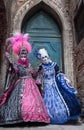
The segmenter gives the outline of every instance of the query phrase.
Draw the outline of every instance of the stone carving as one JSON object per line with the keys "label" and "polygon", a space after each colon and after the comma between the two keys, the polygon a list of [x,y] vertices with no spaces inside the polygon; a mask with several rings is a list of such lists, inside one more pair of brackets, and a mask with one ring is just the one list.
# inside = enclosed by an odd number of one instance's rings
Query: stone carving
{"label": "stone carving", "polygon": [[26,0],[28,1],[24,3],[23,6],[20,7],[17,12],[12,22],[13,22],[14,27],[12,28],[16,28],[17,31],[18,29],[18,27],[17,22],[20,21],[22,20],[20,19],[22,19],[24,15],[26,10],[28,10],[31,5],[32,5],[34,1],[32,0]]}
{"label": "stone carving", "polygon": [[[66,19],[68,23],[68,30],[70,28],[70,20],[68,15],[70,15],[68,14],[67,7],[66,5],[64,6],[63,1],[62,0],[36,0],[37,3],[43,1],[45,3],[45,2],[48,3],[48,5],[51,5],[54,6],[55,8],[58,8],[58,10],[60,10],[59,12],[60,12],[61,15],[63,15],[63,17],[66,17]],[[27,12],[29,8],[31,8],[33,5],[35,3],[34,0],[26,0],[26,2],[17,10],[15,17],[13,16],[14,17],[13,24],[15,29],[15,24],[18,25],[16,23],[18,20],[21,20],[21,18],[20,17],[24,17],[26,11]],[[66,8],[65,7],[66,7]],[[17,28],[17,27],[16,28]]]}

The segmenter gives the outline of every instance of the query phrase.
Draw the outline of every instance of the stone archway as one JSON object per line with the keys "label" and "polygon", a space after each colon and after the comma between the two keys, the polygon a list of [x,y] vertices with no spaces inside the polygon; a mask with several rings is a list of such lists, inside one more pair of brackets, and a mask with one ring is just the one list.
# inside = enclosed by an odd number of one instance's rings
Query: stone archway
{"label": "stone archway", "polygon": [[49,11],[47,10],[49,7],[50,11],[47,13],[49,13],[55,18],[53,19],[58,19],[58,21],[60,25],[62,30],[63,40],[63,44],[64,60],[64,66],[65,72],[68,76],[72,82],[74,86],[74,75],[73,60],[73,44],[72,31],[71,26],[70,19],[66,10],[63,6],[62,8],[61,2],[60,4],[59,0],[53,1],[55,0],[49,1],[51,0],[36,0],[36,2],[33,1],[35,0],[28,0],[28,1],[24,3],[16,13],[16,14],[12,22],[14,23],[12,23],[13,27],[13,32],[11,33],[17,32],[21,32],[21,29],[22,23],[24,19],[25,15],[33,9],[33,10],[37,8],[34,7],[41,5],[43,2],[44,6],[41,8],[44,8],[45,11]]}
{"label": "stone archway", "polygon": [[[5,46],[5,41],[7,34],[7,25],[6,12],[5,5],[3,0],[1,0],[0,3],[0,19],[1,17],[0,22],[0,91],[2,91],[2,89],[3,87],[5,74],[4,69],[5,64],[4,63],[4,57],[3,57]],[[1,97],[1,92],[0,94]]]}

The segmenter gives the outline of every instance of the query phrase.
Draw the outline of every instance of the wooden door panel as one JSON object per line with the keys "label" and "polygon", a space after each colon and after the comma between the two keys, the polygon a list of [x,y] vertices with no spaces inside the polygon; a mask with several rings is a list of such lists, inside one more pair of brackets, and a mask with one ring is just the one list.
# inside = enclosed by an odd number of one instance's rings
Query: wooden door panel
{"label": "wooden door panel", "polygon": [[26,21],[26,22],[23,27],[22,30],[22,32],[26,33],[30,33],[29,34],[31,38],[30,37],[30,42],[32,45],[32,52],[33,53],[29,54],[29,58],[32,65],[34,69],[37,69],[37,67],[40,63],[36,58],[34,55],[34,51],[39,48],[43,48],[47,49],[48,52],[50,56],[53,61],[58,62],[56,63],[60,66],[61,70],[63,65],[62,56],[63,58],[62,53],[63,55],[62,50],[62,41],[61,32],[57,23],[52,19],[54,18],[51,18],[48,14],[43,11],[39,11],[38,13],[33,16],[30,20]]}

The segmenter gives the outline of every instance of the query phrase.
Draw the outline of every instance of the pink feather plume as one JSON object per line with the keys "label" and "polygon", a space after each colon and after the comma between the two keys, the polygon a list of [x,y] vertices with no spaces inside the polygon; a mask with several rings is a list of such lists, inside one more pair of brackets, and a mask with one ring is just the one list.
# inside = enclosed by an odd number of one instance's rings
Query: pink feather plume
{"label": "pink feather plume", "polygon": [[21,48],[23,47],[27,49],[28,53],[30,53],[32,49],[32,47],[30,43],[28,42],[29,38],[30,38],[28,34],[24,34],[24,35],[21,33],[18,34],[13,37],[8,38],[7,40],[11,42],[12,44],[12,46],[14,53],[19,54]]}

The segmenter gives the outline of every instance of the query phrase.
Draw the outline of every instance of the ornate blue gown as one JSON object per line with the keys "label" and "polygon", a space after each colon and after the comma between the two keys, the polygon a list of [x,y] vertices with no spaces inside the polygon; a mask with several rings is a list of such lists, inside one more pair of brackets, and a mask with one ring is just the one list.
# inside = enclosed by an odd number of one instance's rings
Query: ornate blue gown
{"label": "ornate blue gown", "polygon": [[54,62],[51,63],[46,65],[44,64],[42,64],[40,73],[41,72],[43,76],[43,87],[44,91],[43,98],[47,108],[48,113],[50,117],[50,123],[53,124],[62,124],[70,120],[74,120],[78,118],[81,114],[81,106],[79,101],[77,97],[76,96],[77,92],[71,85],[69,81],[63,73],[59,72],[59,68],[57,64]]}

